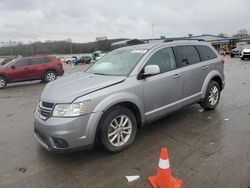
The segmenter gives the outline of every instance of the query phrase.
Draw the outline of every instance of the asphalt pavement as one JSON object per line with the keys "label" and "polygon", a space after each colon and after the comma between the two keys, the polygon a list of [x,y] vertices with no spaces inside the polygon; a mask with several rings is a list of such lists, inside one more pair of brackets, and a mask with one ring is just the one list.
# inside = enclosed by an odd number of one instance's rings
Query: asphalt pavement
{"label": "asphalt pavement", "polygon": [[[115,155],[107,154],[99,146],[91,150],[64,154],[53,154],[40,147],[33,136],[33,112],[36,107],[41,93],[45,85],[38,81],[25,83],[13,84],[4,89],[0,90],[0,187],[80,187],[84,188],[97,187],[119,188],[124,187],[150,187],[146,177],[156,174],[160,152],[160,148],[164,146],[168,148],[172,173],[184,181],[184,188],[218,188],[248,188],[250,184],[250,60],[243,61],[238,58],[225,57],[226,87],[221,96],[221,100],[216,110],[207,112],[202,110],[198,103],[169,115],[165,118],[139,129],[135,142],[128,150]],[[73,68],[66,66],[66,75],[87,68],[80,65]],[[129,184],[124,176],[139,175],[139,179]]]}

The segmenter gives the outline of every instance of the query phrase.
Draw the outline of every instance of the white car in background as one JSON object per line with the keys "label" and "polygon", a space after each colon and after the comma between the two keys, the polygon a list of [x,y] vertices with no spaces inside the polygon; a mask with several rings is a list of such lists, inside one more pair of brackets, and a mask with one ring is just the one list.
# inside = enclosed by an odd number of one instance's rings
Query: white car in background
{"label": "white car in background", "polygon": [[240,56],[243,61],[245,58],[250,58],[250,45],[245,45],[243,50],[241,51]]}

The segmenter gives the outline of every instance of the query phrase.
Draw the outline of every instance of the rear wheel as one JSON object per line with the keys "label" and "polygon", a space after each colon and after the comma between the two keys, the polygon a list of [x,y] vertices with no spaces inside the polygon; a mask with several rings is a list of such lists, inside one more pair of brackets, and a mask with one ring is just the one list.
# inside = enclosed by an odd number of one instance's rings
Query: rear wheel
{"label": "rear wheel", "polygon": [[7,82],[6,78],[4,76],[0,76],[0,89],[4,88],[6,86]]}
{"label": "rear wheel", "polygon": [[220,98],[220,85],[215,81],[211,81],[208,86],[206,93],[206,95],[204,99],[200,104],[203,109],[206,110],[211,110],[215,109],[219,102]]}
{"label": "rear wheel", "polygon": [[56,71],[49,71],[45,72],[44,76],[43,81],[48,82],[54,81],[57,77],[56,73],[54,72]]}
{"label": "rear wheel", "polygon": [[122,151],[126,149],[131,145],[134,140],[137,130],[137,124],[135,116],[130,110],[122,106],[115,106],[106,112],[100,122],[100,127],[98,137],[99,135],[99,141],[103,148],[107,151],[111,153],[117,153]]}

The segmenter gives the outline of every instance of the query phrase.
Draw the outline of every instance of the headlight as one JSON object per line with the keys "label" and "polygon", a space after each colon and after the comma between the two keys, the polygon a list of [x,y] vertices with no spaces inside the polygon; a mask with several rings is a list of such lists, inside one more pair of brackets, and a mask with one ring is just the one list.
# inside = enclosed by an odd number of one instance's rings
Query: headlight
{"label": "headlight", "polygon": [[88,105],[90,101],[88,100],[89,101],[84,101],[79,103],[65,104],[57,104],[54,109],[53,111],[53,115],[51,116],[58,117],[73,117],[78,116],[83,114]]}

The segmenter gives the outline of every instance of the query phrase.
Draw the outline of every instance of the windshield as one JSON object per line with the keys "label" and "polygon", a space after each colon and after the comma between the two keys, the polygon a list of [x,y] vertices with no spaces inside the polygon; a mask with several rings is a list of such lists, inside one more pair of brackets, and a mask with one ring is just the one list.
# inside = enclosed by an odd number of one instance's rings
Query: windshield
{"label": "windshield", "polygon": [[129,49],[131,50],[119,50],[113,51],[109,53],[104,56],[86,71],[89,73],[104,75],[124,76],[128,75],[133,69],[135,66],[147,51],[148,50],[133,50]]}
{"label": "windshield", "polygon": [[250,45],[244,45],[244,49],[245,48],[249,49],[250,47]]}

